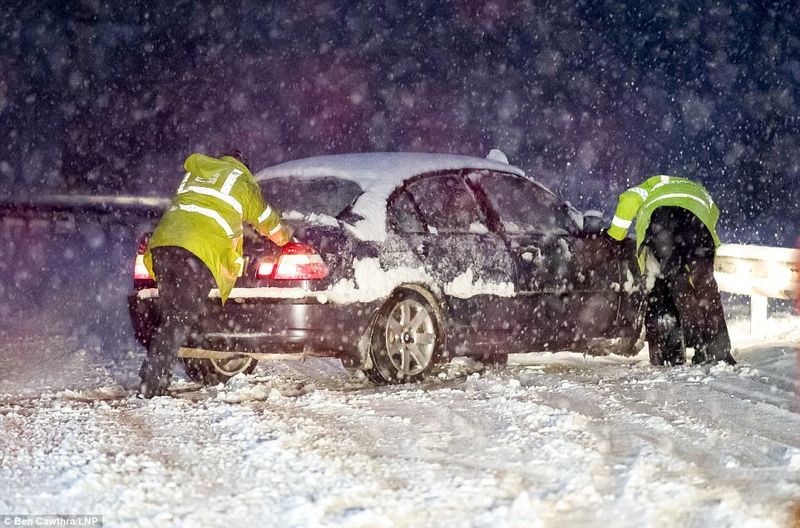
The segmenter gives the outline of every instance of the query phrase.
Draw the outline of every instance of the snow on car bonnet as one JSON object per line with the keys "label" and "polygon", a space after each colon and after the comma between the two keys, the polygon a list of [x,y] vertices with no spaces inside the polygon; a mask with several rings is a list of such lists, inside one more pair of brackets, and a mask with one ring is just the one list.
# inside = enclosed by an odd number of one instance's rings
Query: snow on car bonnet
{"label": "snow on car bonnet", "polygon": [[363,218],[354,224],[354,235],[363,240],[383,241],[386,237],[385,221],[386,215],[386,201],[394,189],[407,179],[418,174],[447,170],[480,169],[496,170],[525,176],[521,169],[497,160],[497,156],[487,159],[466,156],[422,153],[361,153],[322,156],[289,161],[259,171],[255,177],[260,181],[273,178],[290,177],[310,179],[322,177],[336,177],[352,181],[360,185],[364,193],[355,201],[352,211]]}

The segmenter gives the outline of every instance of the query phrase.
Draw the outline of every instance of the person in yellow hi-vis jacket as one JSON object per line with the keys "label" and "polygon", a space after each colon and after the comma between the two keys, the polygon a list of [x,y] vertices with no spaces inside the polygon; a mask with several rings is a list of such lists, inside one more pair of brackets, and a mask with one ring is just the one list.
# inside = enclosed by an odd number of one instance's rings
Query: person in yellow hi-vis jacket
{"label": "person in yellow hi-vis jacket", "polygon": [[[685,363],[685,346],[695,348],[693,363],[723,361],[734,365],[728,331],[718,287],[713,272],[714,253],[720,242],[716,232],[719,210],[708,192],[702,185],[685,178],[669,176],[654,176],[621,194],[608,234],[613,239],[620,241],[624,239],[631,224],[636,220],[636,237],[638,258],[641,271],[655,276],[654,284],[648,295],[645,327],[651,362],[656,365]],[[654,258],[655,263],[648,260],[648,251]]]}
{"label": "person in yellow hi-vis jacket", "polygon": [[252,224],[257,231],[281,247],[290,240],[290,231],[280,222],[280,213],[263,200],[259,186],[247,167],[242,151],[235,150],[219,159],[197,153],[190,155],[184,163],[186,173],[170,205],[152,234],[144,261],[149,272],[156,279],[159,292],[160,319],[140,371],[141,381],[139,395],[148,398],[165,394],[171,380],[172,366],[179,348],[194,325],[203,318],[207,309],[209,291],[216,285],[219,289],[221,301],[225,303],[243,267],[243,221]]}

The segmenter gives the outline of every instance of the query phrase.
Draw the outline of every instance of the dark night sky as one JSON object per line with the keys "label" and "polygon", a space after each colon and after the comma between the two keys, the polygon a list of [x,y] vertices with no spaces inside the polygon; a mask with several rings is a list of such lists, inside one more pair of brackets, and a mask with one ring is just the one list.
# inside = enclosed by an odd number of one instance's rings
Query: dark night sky
{"label": "dark night sky", "polygon": [[800,133],[800,11],[796,2],[685,1],[662,7],[653,2],[520,1],[464,2],[237,1],[107,2],[89,0],[70,2],[3,2],[0,15],[0,191],[16,193],[32,189],[167,194],[175,187],[183,158],[194,150],[214,151],[229,144],[249,150],[253,169],[308,155],[374,150],[451,152],[483,156],[492,147],[501,147],[512,161],[580,207],[612,210],[617,193],[651,174],[666,173],[696,178],[706,183],[721,205],[723,240],[790,245],[799,231]]}

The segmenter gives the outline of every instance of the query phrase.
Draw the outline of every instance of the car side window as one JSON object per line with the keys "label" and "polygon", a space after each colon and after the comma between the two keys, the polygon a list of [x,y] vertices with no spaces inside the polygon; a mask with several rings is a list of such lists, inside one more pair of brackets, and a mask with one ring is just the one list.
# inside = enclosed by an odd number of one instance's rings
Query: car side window
{"label": "car side window", "polygon": [[423,220],[428,227],[440,232],[468,232],[475,231],[475,226],[483,226],[485,222],[474,196],[461,175],[452,174],[426,177],[408,184],[407,188],[418,208]]}
{"label": "car side window", "polygon": [[549,191],[533,182],[517,176],[488,172],[482,172],[469,176],[480,185],[498,216],[505,231],[510,234],[523,233],[550,235],[568,234],[577,230],[564,203]]}
{"label": "car side window", "polygon": [[418,233],[425,232],[424,225],[418,216],[412,198],[405,189],[401,189],[397,193],[390,197],[387,207],[387,221],[390,228],[398,232],[407,233]]}

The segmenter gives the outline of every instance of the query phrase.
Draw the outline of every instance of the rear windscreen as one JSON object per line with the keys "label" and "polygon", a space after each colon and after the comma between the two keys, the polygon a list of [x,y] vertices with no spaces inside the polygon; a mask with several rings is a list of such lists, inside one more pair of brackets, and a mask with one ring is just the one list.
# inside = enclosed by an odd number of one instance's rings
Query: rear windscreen
{"label": "rear windscreen", "polygon": [[359,185],[351,181],[333,177],[323,177],[311,179],[287,177],[270,179],[259,182],[265,201],[282,211],[297,211],[305,215],[313,213],[336,217],[351,205],[363,192]]}

